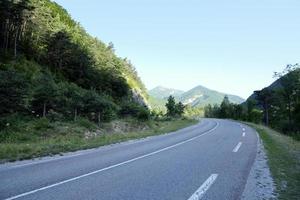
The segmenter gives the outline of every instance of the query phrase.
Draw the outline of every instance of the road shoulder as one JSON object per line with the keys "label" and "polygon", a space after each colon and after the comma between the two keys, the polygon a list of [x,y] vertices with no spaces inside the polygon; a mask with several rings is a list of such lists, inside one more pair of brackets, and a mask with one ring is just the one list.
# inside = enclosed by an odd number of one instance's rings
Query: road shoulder
{"label": "road shoulder", "polygon": [[275,186],[268,164],[268,160],[265,151],[264,147],[260,138],[259,137],[258,141],[256,158],[250,171],[244,191],[242,195],[242,200],[253,200],[272,199],[276,199],[276,195],[274,194],[275,190]]}

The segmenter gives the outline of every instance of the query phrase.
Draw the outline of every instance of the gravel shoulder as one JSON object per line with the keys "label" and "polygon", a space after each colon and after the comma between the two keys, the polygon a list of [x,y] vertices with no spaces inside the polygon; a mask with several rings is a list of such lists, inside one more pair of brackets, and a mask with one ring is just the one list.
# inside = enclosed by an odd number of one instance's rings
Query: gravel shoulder
{"label": "gravel shoulder", "polygon": [[247,182],[241,199],[244,200],[262,200],[269,199],[267,200],[277,199],[277,194],[276,196],[275,192],[276,191],[274,181],[271,174],[270,169],[268,165],[268,159],[266,155],[264,147],[260,138],[258,141],[256,158],[249,174]]}

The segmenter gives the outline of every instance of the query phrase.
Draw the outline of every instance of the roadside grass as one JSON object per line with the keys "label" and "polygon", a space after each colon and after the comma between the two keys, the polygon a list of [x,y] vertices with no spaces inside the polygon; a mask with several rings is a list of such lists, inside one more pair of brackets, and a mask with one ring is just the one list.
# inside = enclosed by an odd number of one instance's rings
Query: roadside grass
{"label": "roadside grass", "polygon": [[278,199],[283,200],[300,200],[300,141],[296,141],[291,137],[281,134],[267,127],[260,125],[250,123],[246,123],[248,124],[257,130],[262,140],[267,153],[269,166],[276,185],[276,191],[278,195]]}
{"label": "roadside grass", "polygon": [[[199,121],[188,119],[175,119],[168,121],[153,121],[153,120],[142,122],[131,119],[126,119],[126,124],[133,127],[131,132],[113,132],[103,128],[99,130],[95,124],[84,119],[80,119],[76,122],[51,122],[46,119],[37,119],[32,121],[18,121],[17,125],[13,125],[0,131],[0,163],[11,161],[27,159],[64,153],[79,150],[87,149],[120,142],[133,139],[137,139],[149,136],[162,134],[174,131],[197,123]],[[143,130],[135,129],[135,126],[141,126],[145,127]],[[90,137],[87,137],[85,133],[96,133]]]}

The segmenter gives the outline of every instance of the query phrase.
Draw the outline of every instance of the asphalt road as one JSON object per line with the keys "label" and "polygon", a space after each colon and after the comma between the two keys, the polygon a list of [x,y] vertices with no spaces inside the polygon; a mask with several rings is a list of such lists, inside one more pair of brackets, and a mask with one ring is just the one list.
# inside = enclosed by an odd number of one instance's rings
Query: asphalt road
{"label": "asphalt road", "polygon": [[240,199],[244,189],[250,169],[256,156],[257,136],[255,131],[245,125],[226,120],[204,119],[199,124],[168,134],[146,138],[146,139],[131,141],[90,150],[73,153],[63,156],[32,161],[26,161],[4,164],[0,165],[0,199],[39,199],[43,200],[52,199],[65,199],[134,200],[177,200],[194,200],[198,199],[223,200]]}

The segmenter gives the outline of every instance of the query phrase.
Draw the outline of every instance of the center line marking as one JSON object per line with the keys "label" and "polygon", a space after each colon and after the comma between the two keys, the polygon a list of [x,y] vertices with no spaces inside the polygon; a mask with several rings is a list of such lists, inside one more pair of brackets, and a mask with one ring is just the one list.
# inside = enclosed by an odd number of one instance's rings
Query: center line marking
{"label": "center line marking", "polygon": [[245,132],[243,132],[242,136],[245,137]]}
{"label": "center line marking", "polygon": [[113,165],[97,170],[72,178],[43,187],[30,191],[14,196],[4,199],[6,200],[11,200],[26,196],[41,191],[54,187],[70,182],[98,173],[104,171],[114,168],[145,158],[159,153],[173,148],[181,145],[199,138],[209,133],[210,133],[218,128],[219,124],[220,123],[216,122],[216,126],[213,128],[209,130],[202,133],[202,134],[183,141],[166,147],[150,153],[146,154],[143,155],[129,160]]}
{"label": "center line marking", "polygon": [[244,131],[245,131],[245,128],[241,129]]}
{"label": "center line marking", "polygon": [[212,174],[196,191],[188,200],[198,200],[202,198],[207,190],[208,190],[215,181],[217,179],[218,175],[219,174]]}
{"label": "center line marking", "polygon": [[234,147],[233,152],[237,153],[236,152],[238,151],[242,144],[242,142],[239,142],[235,148]]}

